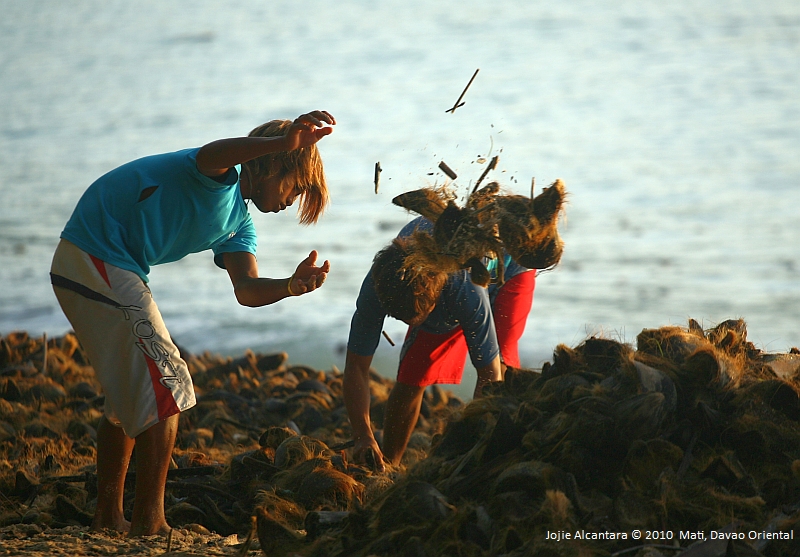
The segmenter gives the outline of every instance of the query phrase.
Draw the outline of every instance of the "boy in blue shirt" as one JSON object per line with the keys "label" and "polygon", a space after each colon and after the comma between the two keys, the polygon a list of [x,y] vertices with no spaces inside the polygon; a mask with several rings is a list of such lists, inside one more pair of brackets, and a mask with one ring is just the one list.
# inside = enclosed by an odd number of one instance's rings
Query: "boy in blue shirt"
{"label": "boy in blue shirt", "polygon": [[[178,414],[196,404],[189,372],[165,326],[147,285],[150,266],[179,260],[189,254],[212,249],[215,263],[228,271],[238,303],[255,308],[315,290],[325,282],[330,262],[317,266],[317,252],[313,250],[288,279],[259,278],[256,260],[256,233],[246,205],[251,201],[260,212],[278,212],[298,201],[301,224],[316,223],[329,199],[317,142],[331,132],[336,120],[326,111],[312,111],[293,120],[274,120],[255,129],[247,137],[217,140],[202,147],[142,158],[114,169],[94,182],[84,193],[63,232],[51,267],[51,278],[57,298],[94,367],[107,399],[98,431],[97,450],[98,499],[92,528],[110,528],[139,536],[169,532],[164,513],[164,496],[167,473],[177,432]],[[137,450],[135,500],[130,524],[126,521],[122,509],[125,477],[134,445]]]}
{"label": "boy in blue shirt", "polygon": [[[360,461],[369,449],[373,452],[378,469],[383,470],[383,458],[396,465],[401,459],[417,421],[425,388],[433,383],[460,384],[467,352],[478,374],[474,397],[481,396],[482,387],[489,382],[502,380],[506,365],[519,366],[517,344],[531,306],[536,273],[510,260],[506,263],[507,292],[495,285],[489,289],[474,285],[466,269],[447,275],[435,272],[419,273],[410,278],[404,268],[405,258],[413,247],[410,238],[416,230],[431,233],[433,226],[430,221],[420,217],[405,226],[394,241],[376,255],[373,265],[363,282],[351,324],[344,375],[344,395],[355,442],[354,457]],[[384,421],[383,451],[377,444],[370,425],[369,368],[380,338],[384,319],[388,315],[404,321],[409,328],[401,353],[397,379],[388,399]],[[501,316],[493,314],[493,306],[500,300],[503,308]]]}

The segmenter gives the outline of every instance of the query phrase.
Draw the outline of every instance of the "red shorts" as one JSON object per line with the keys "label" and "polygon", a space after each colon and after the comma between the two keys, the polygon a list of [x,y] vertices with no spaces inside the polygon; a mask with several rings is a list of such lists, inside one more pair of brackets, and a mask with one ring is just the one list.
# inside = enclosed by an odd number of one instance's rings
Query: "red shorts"
{"label": "red shorts", "polygon": [[528,271],[516,275],[501,287],[492,305],[493,314],[501,356],[506,366],[520,368],[520,361],[518,349],[518,343],[524,331],[528,316],[532,306],[536,275],[536,271]]}
{"label": "red shorts", "polygon": [[[468,352],[468,348],[461,327],[457,327],[445,334],[433,334],[417,329],[415,336],[406,348],[401,360],[396,381],[412,386],[428,386],[432,384],[460,384]],[[532,304],[536,272],[528,271],[515,276],[501,287],[493,304],[493,314],[501,356],[505,364],[512,367],[520,367],[518,342],[522,335]],[[409,342],[410,327],[405,340]]]}
{"label": "red shorts", "polygon": [[[437,383],[452,384],[460,384],[468,350],[464,335],[460,326],[444,334],[433,334],[417,329],[415,336],[407,347],[401,359],[398,372],[397,381],[410,386],[426,386]],[[412,330],[410,327],[405,339],[407,343]]]}

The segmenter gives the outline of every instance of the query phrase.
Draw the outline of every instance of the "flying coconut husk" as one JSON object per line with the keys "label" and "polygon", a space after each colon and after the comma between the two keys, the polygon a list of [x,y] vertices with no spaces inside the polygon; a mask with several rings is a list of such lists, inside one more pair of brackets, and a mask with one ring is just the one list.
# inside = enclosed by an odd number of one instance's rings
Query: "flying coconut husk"
{"label": "flying coconut husk", "polygon": [[496,202],[498,206],[499,234],[505,248],[514,260],[525,267],[537,269],[546,269],[558,265],[563,251],[563,243],[558,233],[557,222],[563,210],[566,194],[565,186],[561,180],[557,180],[532,200],[523,196],[498,196]]}
{"label": "flying coconut husk", "polygon": [[412,235],[413,245],[405,263],[406,269],[413,272],[432,271],[448,273],[469,267],[473,283],[487,286],[491,277],[481,260],[487,256],[501,259],[505,249],[520,265],[534,269],[546,269],[555,266],[560,260],[563,249],[563,243],[558,233],[557,222],[563,211],[566,191],[562,181],[558,180],[533,199],[517,195],[502,195],[497,181],[471,193],[463,208],[457,205],[452,194],[444,188],[424,188],[399,195],[393,199],[393,203],[423,216],[434,223],[433,234],[417,231]]}
{"label": "flying coconut husk", "polygon": [[[440,190],[423,189],[398,196],[392,202],[410,210],[417,210],[410,207],[417,207],[423,215],[434,223],[433,234],[417,230],[412,236],[412,243],[405,261],[405,269],[413,273],[434,272],[448,274],[464,268],[471,268],[473,282],[487,286],[490,278],[487,270],[480,260],[486,255],[495,256],[502,251],[502,245],[496,234],[496,227],[490,220],[488,211],[483,214],[473,207],[459,208],[452,199],[447,199],[442,211],[438,213],[438,209],[445,201],[445,193]],[[475,194],[492,196],[498,189],[496,184],[490,184]],[[440,191],[443,198],[431,200]],[[485,205],[482,209],[491,209],[492,205]]]}

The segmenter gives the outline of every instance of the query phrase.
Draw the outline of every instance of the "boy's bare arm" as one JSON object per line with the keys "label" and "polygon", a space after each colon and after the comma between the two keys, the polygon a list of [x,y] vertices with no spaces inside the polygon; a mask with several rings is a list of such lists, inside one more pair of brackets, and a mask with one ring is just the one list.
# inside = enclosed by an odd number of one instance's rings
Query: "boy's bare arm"
{"label": "boy's bare arm", "polygon": [[314,111],[297,117],[289,128],[285,136],[273,137],[240,137],[216,140],[201,147],[196,156],[197,169],[203,174],[209,176],[218,176],[224,174],[229,168],[267,154],[284,151],[290,151],[295,149],[312,145],[328,134],[332,133],[335,120],[327,111]]}
{"label": "boy's bare arm", "polygon": [[473,398],[480,398],[482,395],[482,388],[490,382],[502,381],[503,379],[504,366],[501,362],[499,354],[489,365],[477,368],[477,374],[478,376],[473,396]]}
{"label": "boy's bare arm", "polygon": [[223,254],[223,259],[234,289],[237,300],[241,305],[252,307],[259,307],[274,303],[284,298],[304,294],[317,289],[325,282],[331,264],[326,260],[321,267],[316,265],[317,251],[312,251],[307,258],[300,263],[290,279],[276,279],[259,277],[256,259],[253,254],[246,252],[233,252]]}
{"label": "boy's bare arm", "polygon": [[375,461],[380,472],[384,470],[382,453],[375,439],[371,428],[370,415],[370,405],[371,395],[369,386],[370,370],[372,356],[364,356],[353,353],[348,349],[347,351],[343,382],[345,404],[350,421],[355,444],[353,452],[355,461],[364,462],[367,450],[371,449],[375,454]]}

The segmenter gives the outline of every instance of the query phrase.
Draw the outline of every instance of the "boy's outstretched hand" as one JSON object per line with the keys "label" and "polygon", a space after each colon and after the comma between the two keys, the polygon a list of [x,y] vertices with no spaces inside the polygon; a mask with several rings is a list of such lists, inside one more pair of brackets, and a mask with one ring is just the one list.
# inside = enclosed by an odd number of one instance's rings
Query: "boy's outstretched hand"
{"label": "boy's outstretched hand", "polygon": [[353,451],[353,455],[354,461],[359,463],[364,462],[370,468],[378,472],[385,472],[385,467],[383,455],[373,435],[371,435],[363,438],[356,439]]}
{"label": "boy's outstretched hand", "polygon": [[332,126],[336,124],[335,120],[331,114],[326,111],[321,111],[317,110],[300,116],[295,119],[287,131],[285,138],[287,151],[310,146],[316,143],[323,137],[330,134],[333,130]]}
{"label": "boy's outstretched hand", "polygon": [[316,266],[318,254],[316,250],[312,250],[307,258],[299,264],[289,283],[289,292],[293,295],[300,295],[314,290],[320,287],[325,281],[330,268],[329,260],[325,260],[322,266]]}

